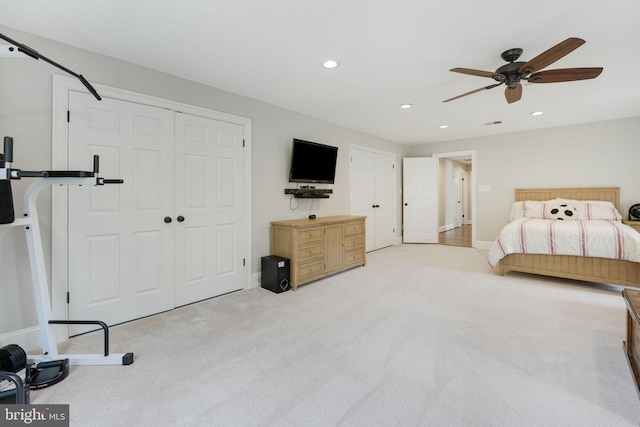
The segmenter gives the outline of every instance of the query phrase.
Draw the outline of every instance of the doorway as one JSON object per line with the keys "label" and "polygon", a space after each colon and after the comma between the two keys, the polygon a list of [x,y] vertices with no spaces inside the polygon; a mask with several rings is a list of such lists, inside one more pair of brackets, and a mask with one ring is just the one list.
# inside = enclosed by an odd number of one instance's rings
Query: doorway
{"label": "doorway", "polygon": [[475,164],[476,154],[475,150],[433,154],[441,162],[439,181],[439,198],[440,202],[439,217],[439,244],[457,246],[472,247],[476,246],[475,202],[476,194],[474,186],[476,169]]}

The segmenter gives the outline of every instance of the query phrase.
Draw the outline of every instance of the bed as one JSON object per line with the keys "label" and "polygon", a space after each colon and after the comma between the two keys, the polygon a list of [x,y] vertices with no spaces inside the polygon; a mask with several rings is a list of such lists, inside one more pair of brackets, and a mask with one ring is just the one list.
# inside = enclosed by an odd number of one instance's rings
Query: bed
{"label": "bed", "polygon": [[[508,272],[520,272],[592,282],[606,283],[634,287],[640,287],[640,262],[637,262],[640,255],[640,233],[618,221],[613,223],[619,233],[623,233],[625,239],[635,240],[638,247],[638,254],[631,253],[631,260],[619,257],[609,258],[597,256],[590,256],[532,253],[511,253],[504,255],[498,260],[496,256],[491,261],[491,253],[495,255],[496,245],[501,238],[496,239],[491,249],[489,262],[498,274],[503,275]],[[564,199],[582,201],[600,201],[609,202],[619,213],[619,187],[592,187],[588,188],[554,188],[516,189],[515,202],[538,201],[550,201],[556,199]],[[633,252],[635,248],[627,248],[626,243],[623,252]]]}

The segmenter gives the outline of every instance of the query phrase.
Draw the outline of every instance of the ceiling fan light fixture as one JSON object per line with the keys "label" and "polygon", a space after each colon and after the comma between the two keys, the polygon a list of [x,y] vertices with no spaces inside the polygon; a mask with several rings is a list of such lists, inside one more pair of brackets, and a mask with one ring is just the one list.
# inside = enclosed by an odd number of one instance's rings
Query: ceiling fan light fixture
{"label": "ceiling fan light fixture", "polygon": [[529,83],[551,83],[593,79],[599,76],[603,69],[602,67],[587,67],[545,70],[544,69],[573,51],[586,42],[582,38],[571,37],[554,46],[528,61],[517,61],[522,53],[522,48],[513,48],[502,53],[501,58],[509,63],[500,67],[494,72],[458,67],[450,69],[449,71],[481,77],[489,77],[499,83],[486,86],[443,101],[447,102],[496,87],[504,83],[506,87],[505,94],[506,101],[510,104],[519,101],[522,95],[522,82]]}
{"label": "ceiling fan light fixture", "polygon": [[327,60],[323,63],[323,67],[327,69],[332,69],[338,67],[339,64],[338,61],[329,59],[331,60]]}

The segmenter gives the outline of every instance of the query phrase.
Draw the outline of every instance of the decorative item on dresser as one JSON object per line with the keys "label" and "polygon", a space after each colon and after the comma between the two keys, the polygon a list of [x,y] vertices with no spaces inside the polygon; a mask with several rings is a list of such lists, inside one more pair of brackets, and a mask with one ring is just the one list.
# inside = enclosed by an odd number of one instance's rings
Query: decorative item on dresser
{"label": "decorative item on dresser", "polygon": [[271,254],[290,259],[290,272],[292,289],[296,291],[298,286],[347,269],[365,265],[366,260],[365,249],[365,222],[366,216],[349,216],[345,215],[310,219],[285,220],[271,222]]}

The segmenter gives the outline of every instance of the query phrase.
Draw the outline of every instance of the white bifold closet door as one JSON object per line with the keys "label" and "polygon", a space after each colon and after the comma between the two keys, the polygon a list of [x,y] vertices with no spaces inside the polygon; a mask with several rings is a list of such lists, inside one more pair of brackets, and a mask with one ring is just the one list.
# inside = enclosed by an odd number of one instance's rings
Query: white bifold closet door
{"label": "white bifold closet door", "polygon": [[[68,187],[69,320],[98,320],[114,324],[169,310],[175,307],[242,288],[242,231],[241,227],[243,166],[242,161],[242,126],[175,112],[167,109],[107,98],[99,102],[87,94],[70,92],[69,165],[90,165],[94,154],[100,155],[100,177],[123,178],[125,183],[92,187]],[[82,331],[74,327],[74,333]]]}
{"label": "white bifold closet door", "polygon": [[370,150],[351,147],[350,152],[350,165],[351,215],[366,215],[366,252],[394,245],[396,215],[395,192],[396,181],[395,156],[390,153],[375,152]]}
{"label": "white bifold closet door", "polygon": [[177,222],[175,226],[175,305],[179,306],[233,291],[241,288],[243,275],[242,232],[243,128],[239,125],[180,113],[176,113],[175,186],[175,214]]}

